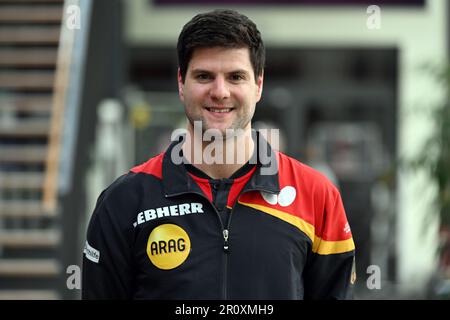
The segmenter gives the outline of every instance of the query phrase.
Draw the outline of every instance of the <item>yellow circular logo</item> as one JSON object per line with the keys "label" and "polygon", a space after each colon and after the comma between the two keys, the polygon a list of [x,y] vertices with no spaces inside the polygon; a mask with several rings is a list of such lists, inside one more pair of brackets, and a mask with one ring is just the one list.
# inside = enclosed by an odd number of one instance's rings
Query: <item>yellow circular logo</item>
{"label": "yellow circular logo", "polygon": [[190,239],[187,233],[179,226],[172,224],[163,224],[153,229],[148,239],[147,246],[147,254],[150,260],[157,268],[165,270],[173,269],[181,265],[187,258],[191,249]]}

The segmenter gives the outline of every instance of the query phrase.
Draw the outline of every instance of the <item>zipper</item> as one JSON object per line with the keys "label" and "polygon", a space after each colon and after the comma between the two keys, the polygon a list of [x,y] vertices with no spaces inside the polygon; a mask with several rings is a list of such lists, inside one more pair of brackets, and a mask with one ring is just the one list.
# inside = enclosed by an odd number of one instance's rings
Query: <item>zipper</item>
{"label": "zipper", "polygon": [[[227,300],[227,294],[228,266],[228,256],[230,252],[229,249],[228,239],[229,235],[229,231],[228,229],[224,229],[223,231],[224,243],[223,247],[225,256],[224,256],[223,277],[223,284],[222,286],[223,290],[222,295],[223,300]],[[230,215],[229,220],[231,217]]]}
{"label": "zipper", "polygon": [[228,239],[229,233],[228,229],[224,229],[223,231],[224,243],[224,252],[228,253],[229,251]]}
{"label": "zipper", "polygon": [[239,199],[241,195],[248,192],[255,191],[262,191],[259,189],[249,189],[240,192],[236,198],[236,202],[232,209],[231,208],[230,214],[226,228],[225,228],[222,220],[219,213],[216,208],[211,202],[204,194],[193,191],[177,193],[178,194],[173,194],[169,196],[165,194],[165,197],[169,197],[176,196],[188,193],[196,194],[202,197],[208,201],[215,212],[218,218],[222,232],[223,240],[223,250],[225,255],[224,258],[223,278],[222,291],[222,299],[225,300],[227,299],[227,286],[228,264],[228,256],[230,253],[229,238],[231,222],[233,215],[232,213],[238,204]]}
{"label": "zipper", "polygon": [[[228,223],[225,230],[224,228],[223,230],[224,246],[225,257],[224,268],[223,275],[224,273],[223,288],[223,299],[226,300],[227,298],[227,290],[228,260],[228,256],[230,253],[229,243],[228,241],[229,237],[229,233],[234,210],[237,207],[240,196],[244,194],[245,193],[253,191],[261,191],[258,189],[249,189],[245,190],[241,190],[241,191],[236,198],[236,202],[232,208],[230,212],[230,215],[228,219]],[[217,210],[216,211],[220,222],[223,229],[223,223]],[[215,208],[213,204],[214,210]]]}

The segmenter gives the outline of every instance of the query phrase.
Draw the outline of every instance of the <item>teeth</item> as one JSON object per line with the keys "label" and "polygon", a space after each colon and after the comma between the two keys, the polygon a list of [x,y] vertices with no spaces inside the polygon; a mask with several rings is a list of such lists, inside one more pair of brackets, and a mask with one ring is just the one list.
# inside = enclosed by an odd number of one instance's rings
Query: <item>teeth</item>
{"label": "teeth", "polygon": [[222,113],[230,112],[231,110],[230,108],[224,109],[206,108],[211,112]]}

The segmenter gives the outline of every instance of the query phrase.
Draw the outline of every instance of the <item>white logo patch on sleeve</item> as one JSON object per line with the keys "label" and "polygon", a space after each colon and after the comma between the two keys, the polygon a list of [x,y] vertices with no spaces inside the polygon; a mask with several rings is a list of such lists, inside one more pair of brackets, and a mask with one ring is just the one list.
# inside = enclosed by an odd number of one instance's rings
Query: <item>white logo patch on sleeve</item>
{"label": "white logo patch on sleeve", "polygon": [[264,200],[268,203],[272,205],[276,205],[277,204],[283,207],[287,207],[293,203],[296,197],[296,190],[294,187],[290,186],[285,186],[285,187],[281,189],[280,193],[278,195],[265,192],[261,191],[261,194]]}
{"label": "white logo patch on sleeve", "polygon": [[96,249],[89,245],[88,241],[86,241],[85,246],[83,251],[87,259],[91,260],[92,262],[97,263],[99,262],[100,255],[100,251]]}

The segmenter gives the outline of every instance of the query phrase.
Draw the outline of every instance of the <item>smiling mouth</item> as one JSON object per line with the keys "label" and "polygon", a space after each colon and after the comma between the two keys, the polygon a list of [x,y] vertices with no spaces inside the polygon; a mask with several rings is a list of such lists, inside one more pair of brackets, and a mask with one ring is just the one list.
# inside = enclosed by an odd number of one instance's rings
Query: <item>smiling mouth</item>
{"label": "smiling mouth", "polygon": [[206,107],[205,109],[209,111],[209,112],[220,113],[227,113],[232,111],[233,110],[235,109],[231,108],[218,108]]}

